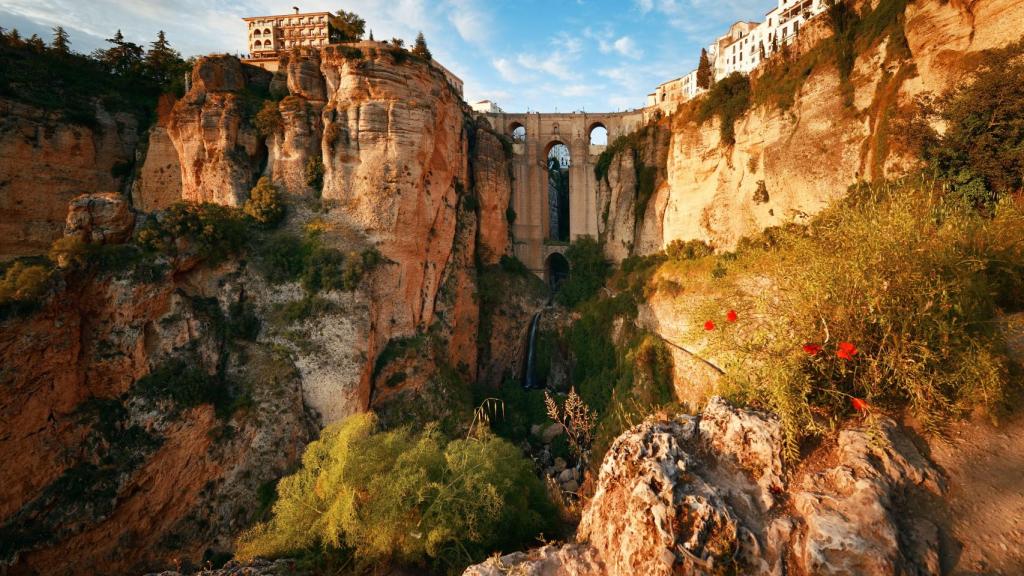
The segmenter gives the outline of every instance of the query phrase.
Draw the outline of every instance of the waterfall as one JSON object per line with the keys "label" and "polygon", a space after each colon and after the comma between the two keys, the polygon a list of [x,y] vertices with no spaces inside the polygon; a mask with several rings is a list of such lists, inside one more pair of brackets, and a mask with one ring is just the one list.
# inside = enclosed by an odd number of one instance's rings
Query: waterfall
{"label": "waterfall", "polygon": [[534,372],[535,344],[538,325],[542,312],[536,312],[533,317],[530,326],[527,347],[525,366],[522,381],[523,388],[528,390],[536,388],[536,385]]}

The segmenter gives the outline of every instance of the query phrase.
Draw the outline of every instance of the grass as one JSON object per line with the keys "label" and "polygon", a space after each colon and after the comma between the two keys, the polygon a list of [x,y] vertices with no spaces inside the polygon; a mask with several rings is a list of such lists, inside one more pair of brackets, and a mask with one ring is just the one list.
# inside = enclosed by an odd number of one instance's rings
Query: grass
{"label": "grass", "polygon": [[[990,218],[926,183],[891,183],[857,190],[845,201],[823,212],[810,227],[773,230],[766,240],[749,243],[735,255],[674,264],[664,272],[684,280],[690,293],[704,295],[690,309],[693,342],[707,341],[704,354],[716,360],[726,371],[722,390],[737,401],[773,411],[782,417],[791,457],[805,437],[828,431],[836,422],[853,414],[852,398],[862,399],[879,411],[907,411],[936,432],[946,420],[980,410],[997,415],[1010,385],[1003,341],[998,328],[1000,313],[1024,307],[1024,211],[1014,201],[1004,201]],[[851,359],[838,354],[840,342],[852,343],[858,351]],[[723,320],[726,310],[737,310],[740,320],[734,324]],[[822,351],[812,356],[803,345],[821,345]],[[722,274],[706,274],[711,259]],[[717,322],[713,331],[703,329],[705,319]]]}

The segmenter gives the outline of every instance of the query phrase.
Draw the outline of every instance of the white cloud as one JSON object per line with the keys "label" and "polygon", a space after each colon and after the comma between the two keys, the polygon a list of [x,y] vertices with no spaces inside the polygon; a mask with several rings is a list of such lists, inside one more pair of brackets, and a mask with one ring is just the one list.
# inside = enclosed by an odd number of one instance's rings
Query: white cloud
{"label": "white cloud", "polygon": [[511,83],[520,83],[528,80],[529,76],[514,62],[506,58],[497,58],[492,60],[492,65],[504,80]]}
{"label": "white cloud", "polygon": [[455,28],[463,39],[470,43],[481,46],[485,46],[491,38],[493,29],[491,14],[482,10],[474,0],[448,0],[449,11],[448,20]]}
{"label": "white cloud", "polygon": [[614,41],[613,46],[614,50],[620,54],[629,58],[636,59],[640,59],[643,55],[643,51],[637,47],[634,41],[628,36],[624,36]]}
{"label": "white cloud", "polygon": [[579,71],[575,66],[582,52],[582,40],[578,38],[565,33],[561,33],[550,40],[551,48],[550,52],[540,54],[530,53],[521,53],[516,56],[516,62],[519,66],[528,70],[546,73],[559,79],[569,81],[578,79],[580,75]]}

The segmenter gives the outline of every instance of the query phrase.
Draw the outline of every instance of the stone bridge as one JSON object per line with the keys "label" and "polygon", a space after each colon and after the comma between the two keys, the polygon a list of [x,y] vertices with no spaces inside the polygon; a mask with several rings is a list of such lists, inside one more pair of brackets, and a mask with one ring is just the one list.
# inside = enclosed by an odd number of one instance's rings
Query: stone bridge
{"label": "stone bridge", "polygon": [[645,121],[645,109],[619,113],[526,113],[522,114],[496,113],[483,115],[495,130],[513,138],[513,171],[514,178],[511,205],[516,215],[512,230],[515,255],[530,269],[542,277],[548,277],[552,264],[552,255],[564,253],[567,243],[557,241],[552,233],[549,207],[548,156],[554,146],[562,144],[568,148],[570,157],[569,178],[569,239],[588,235],[598,238],[597,182],[594,175],[594,164],[607,145],[591,145],[591,133],[600,128],[606,129],[608,142],[640,128]]}

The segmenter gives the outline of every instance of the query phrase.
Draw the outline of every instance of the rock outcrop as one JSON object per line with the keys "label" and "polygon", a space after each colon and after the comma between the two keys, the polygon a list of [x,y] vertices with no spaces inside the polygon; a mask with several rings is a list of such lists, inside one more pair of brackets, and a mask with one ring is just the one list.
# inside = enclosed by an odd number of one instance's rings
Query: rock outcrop
{"label": "rock outcrop", "polygon": [[795,472],[783,469],[781,429],[777,419],[760,413],[735,409],[715,397],[700,415],[650,420],[626,432],[615,441],[602,464],[594,496],[586,506],[575,543],[504,556],[470,568],[465,574],[475,576],[510,573],[548,576],[713,574],[728,568],[744,574],[938,574],[938,529],[902,506],[905,498],[916,490],[939,495],[943,489],[939,475],[894,423],[884,418],[866,426],[844,430],[819,467]]}
{"label": "rock outcrop", "polygon": [[98,193],[80,195],[70,202],[64,231],[64,236],[74,236],[87,243],[100,244],[122,243],[130,237],[134,226],[134,214],[131,210],[125,197],[118,192],[102,192]]}
{"label": "rock outcrop", "polygon": [[[625,147],[611,162],[606,182],[602,182],[601,201],[607,215],[600,224],[609,257],[620,259],[632,254],[650,254],[677,240],[701,239],[720,249],[732,249],[743,236],[751,236],[768,227],[803,222],[845,194],[848,186],[859,181],[900,176],[916,165],[914,157],[892,137],[898,118],[909,110],[915,97],[923,93],[941,94],[961,80],[981,50],[1005,46],[1022,38],[1021,29],[1008,23],[1024,20],[1024,5],[1013,0],[994,0],[987,2],[948,2],[930,0],[906,3],[902,34],[882,35],[858,53],[850,79],[851,103],[846,104],[838,70],[827,60],[817,63],[795,93],[792,105],[783,110],[771,103],[755,105],[735,122],[735,143],[722,142],[719,119],[699,123],[692,107],[673,118],[666,118],[648,128],[671,141],[666,149],[646,136],[638,154],[635,147]],[[636,201],[638,157],[664,175],[652,190],[646,208],[640,211]],[[810,52],[816,42],[831,35],[824,17],[802,26],[794,54]],[[750,82],[780,82],[755,72]],[[856,2],[858,10],[866,11],[880,3]]]}
{"label": "rock outcrop", "polygon": [[[230,316],[229,308],[253,291],[250,278],[232,266],[214,269],[197,267],[188,272],[168,270],[149,281],[140,281],[130,272],[69,280],[37,313],[0,322],[0,356],[4,357],[0,452],[7,464],[0,471],[0,540],[4,543],[1,561],[10,574],[131,573],[168,566],[174,558],[201,560],[205,554],[231,551],[235,534],[255,518],[260,488],[292,467],[314,431],[308,426],[298,375],[289,358],[266,344],[228,341],[215,324]],[[155,372],[157,381],[139,383]]]}
{"label": "rock outcrop", "polygon": [[0,98],[0,261],[20,256],[45,254],[52,242],[62,235],[68,201],[79,194],[122,189],[134,159],[139,136],[138,119],[127,113],[110,113],[97,103],[94,124],[88,125],[68,122],[58,113],[50,112]]}
{"label": "rock outcrop", "polygon": [[144,155],[144,160],[132,188],[132,199],[133,207],[142,212],[150,212],[165,209],[182,199],[181,165],[174,145],[170,138],[167,127],[175,104],[174,95],[166,94],[160,98],[157,108],[155,125],[150,128]]}
{"label": "rock outcrop", "polygon": [[232,206],[242,205],[260,173],[261,165],[266,159],[266,146],[252,122],[257,110],[252,110],[252,103],[243,92],[248,90],[268,89],[270,74],[258,68],[244,65],[236,58],[229,56],[210,56],[199,59],[193,71],[191,89],[174,107],[166,129],[176,151],[181,169],[182,190],[181,199],[194,202],[210,202]]}

